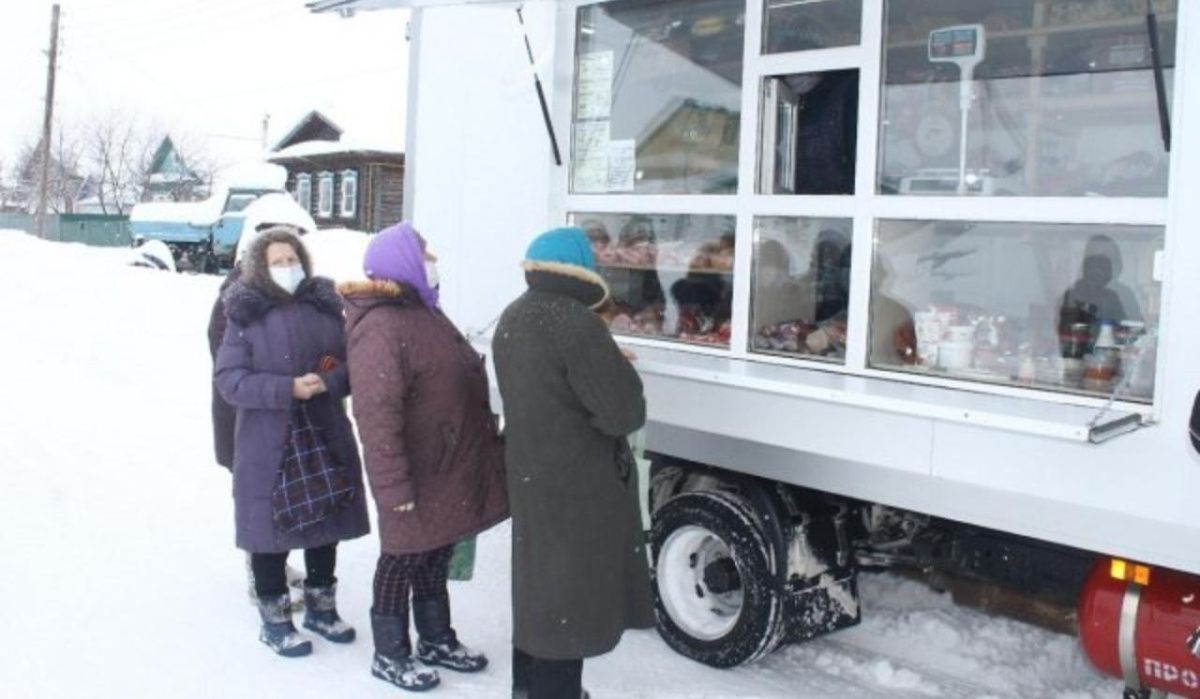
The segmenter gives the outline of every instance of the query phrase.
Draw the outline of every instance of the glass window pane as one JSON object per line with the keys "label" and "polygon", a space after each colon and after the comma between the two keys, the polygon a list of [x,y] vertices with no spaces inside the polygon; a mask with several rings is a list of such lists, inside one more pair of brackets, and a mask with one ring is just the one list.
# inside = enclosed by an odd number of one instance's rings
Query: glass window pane
{"label": "glass window pane", "polygon": [[875,255],[871,324],[871,364],[876,367],[936,374],[984,382],[1024,385],[1067,392],[1107,396],[1115,391],[1121,398],[1149,402],[1153,396],[1160,285],[1155,278],[1155,259],[1163,244],[1163,228],[1154,226],[939,222],[892,220],[879,223]]}
{"label": "glass window pane", "polygon": [[581,8],[578,17],[578,49],[574,108],[571,187],[574,193],[703,194],[735,193],[737,188],[745,8],[744,0],[698,0],[682,2],[620,0]]}
{"label": "glass window pane", "polygon": [[855,45],[860,43],[862,5],[861,0],[766,0],[765,53],[787,52]]}
{"label": "glass window pane", "polygon": [[851,276],[850,272],[852,225],[851,219],[760,217],[755,222],[751,349],[760,353],[823,358],[840,362],[844,360]]}
{"label": "glass window pane", "polygon": [[[1166,196],[1169,153],[1164,146],[1145,0],[1007,0],[1003,2],[953,2],[949,0],[887,0],[879,189],[883,193],[1004,196]],[[1176,0],[1154,0],[1166,97],[1169,103],[1175,62]]]}
{"label": "glass window pane", "polygon": [[235,194],[228,197],[224,213],[238,213],[243,211],[258,198],[258,194]]}
{"label": "glass window pane", "polygon": [[758,192],[765,194],[798,194],[817,195],[854,193],[858,115],[858,86],[859,74],[856,69],[769,77],[764,82],[764,107],[761,127]]}
{"label": "glass window pane", "polygon": [[730,340],[736,217],[716,215],[603,214],[580,213],[572,215],[571,220],[587,233],[597,257],[599,272],[610,286],[613,303],[603,312],[614,333],[672,339],[698,344],[727,347]]}

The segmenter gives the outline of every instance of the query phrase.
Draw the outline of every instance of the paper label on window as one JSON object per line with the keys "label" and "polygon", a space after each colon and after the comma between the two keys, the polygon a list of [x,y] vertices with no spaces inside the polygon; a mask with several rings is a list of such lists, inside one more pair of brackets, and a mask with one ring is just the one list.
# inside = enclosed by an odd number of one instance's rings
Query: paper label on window
{"label": "paper label on window", "polygon": [[580,57],[577,93],[576,119],[608,119],[611,112],[613,69],[614,55],[611,51],[586,54]]}
{"label": "paper label on window", "polygon": [[607,188],[609,192],[631,192],[635,190],[636,157],[636,141],[632,139],[611,141],[608,148],[608,177]]}
{"label": "paper label on window", "polygon": [[574,138],[573,191],[580,193],[603,193],[607,191],[609,180],[609,154],[610,134],[609,121],[579,123],[575,125]]}

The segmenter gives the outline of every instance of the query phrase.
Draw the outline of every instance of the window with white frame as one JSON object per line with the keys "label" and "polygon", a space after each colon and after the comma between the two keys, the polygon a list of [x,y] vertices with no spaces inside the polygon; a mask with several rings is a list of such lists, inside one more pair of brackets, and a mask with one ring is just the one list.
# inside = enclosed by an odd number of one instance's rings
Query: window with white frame
{"label": "window with white frame", "polygon": [[358,180],[358,175],[356,171],[352,170],[346,170],[341,173],[340,206],[340,216],[344,218],[354,218],[357,214]]}
{"label": "window with white frame", "polygon": [[299,174],[296,178],[296,182],[294,195],[299,206],[307,212],[311,213],[312,207],[312,187],[311,176],[308,174]]}
{"label": "window with white frame", "polygon": [[1160,258],[1168,234],[1166,196],[1178,0],[1151,0],[1158,31],[1148,28],[1146,3],[1111,0],[909,0],[793,2],[782,0],[669,0],[652,4],[615,0],[583,3],[576,15],[575,54],[559,66],[573,75],[571,169],[557,213],[585,228],[616,302],[609,315],[615,333],[707,345],[696,349],[764,362],[788,362],[844,373],[1011,394],[1020,387],[1054,392],[1054,400],[1095,405],[1111,397],[1130,403],[1152,403],[1161,301]]}
{"label": "window with white frame", "polygon": [[616,0],[580,8],[578,32],[578,78],[574,95],[571,188],[576,193],[691,194],[734,194],[738,186],[738,165],[745,30],[743,0],[696,0],[647,4],[641,0]]}
{"label": "window with white frame", "polygon": [[325,218],[331,217],[333,212],[334,178],[332,173],[327,172],[319,174],[318,191],[318,216]]}

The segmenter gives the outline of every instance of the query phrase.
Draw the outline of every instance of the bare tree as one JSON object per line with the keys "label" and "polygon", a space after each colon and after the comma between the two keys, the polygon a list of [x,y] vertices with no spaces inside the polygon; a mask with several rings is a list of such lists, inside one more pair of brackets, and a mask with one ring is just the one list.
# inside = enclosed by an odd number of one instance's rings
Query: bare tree
{"label": "bare tree", "polygon": [[8,174],[4,166],[3,160],[0,160],[0,212],[8,211],[12,205],[15,195],[15,191],[8,178]]}
{"label": "bare tree", "polygon": [[146,152],[151,147],[150,142],[135,120],[120,112],[110,112],[92,125],[87,134],[87,148],[88,170],[95,182],[97,199],[102,213],[109,215],[124,215],[139,201],[145,176]]}
{"label": "bare tree", "polygon": [[[50,155],[47,210],[54,214],[73,213],[75,200],[85,179],[80,173],[81,149],[76,140],[60,127],[56,129],[58,136],[52,144]],[[39,141],[26,145],[19,155],[15,175],[17,194],[32,211],[35,206],[41,174],[42,147]]]}

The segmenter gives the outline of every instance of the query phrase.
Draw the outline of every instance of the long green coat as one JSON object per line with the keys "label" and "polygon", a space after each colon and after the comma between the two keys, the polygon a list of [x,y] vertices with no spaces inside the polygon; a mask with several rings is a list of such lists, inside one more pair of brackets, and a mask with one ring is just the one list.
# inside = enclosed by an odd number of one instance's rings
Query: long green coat
{"label": "long green coat", "polygon": [[506,421],[506,459],[513,527],[512,541],[514,645],[537,658],[564,660],[598,656],[614,649],[626,629],[652,627],[654,622],[649,573],[641,527],[636,470],[626,437],[641,427],[646,419],[641,379],[615,343],[605,325],[587,306],[597,300],[579,280],[565,280],[543,272],[529,273],[531,289],[508,308],[498,326],[493,347]]}

